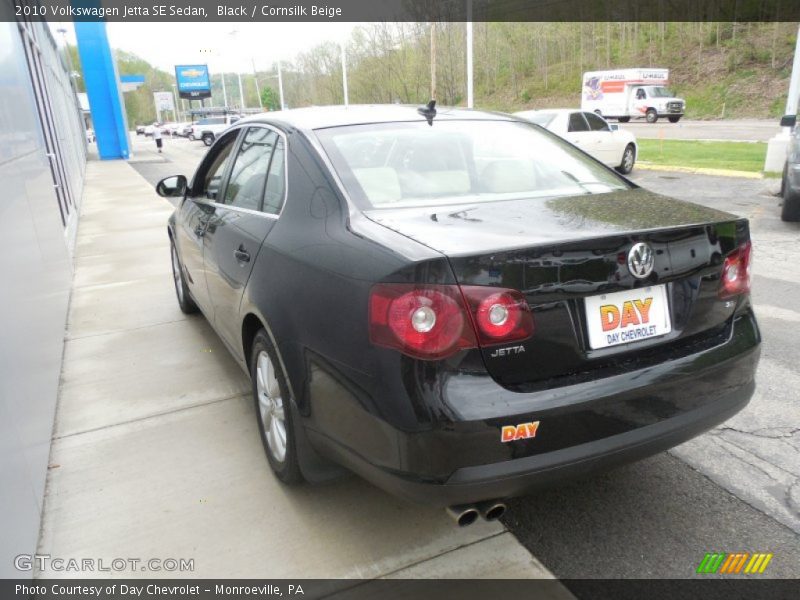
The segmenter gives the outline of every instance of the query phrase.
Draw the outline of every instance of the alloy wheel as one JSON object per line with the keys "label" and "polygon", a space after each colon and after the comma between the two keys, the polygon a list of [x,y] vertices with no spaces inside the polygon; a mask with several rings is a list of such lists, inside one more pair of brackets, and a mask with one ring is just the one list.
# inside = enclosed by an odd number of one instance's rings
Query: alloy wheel
{"label": "alloy wheel", "polygon": [[275,367],[267,352],[262,350],[258,355],[256,365],[256,390],[261,422],[270,452],[275,460],[282,462],[286,459],[287,441],[286,422],[283,402],[279,384],[277,379]]}

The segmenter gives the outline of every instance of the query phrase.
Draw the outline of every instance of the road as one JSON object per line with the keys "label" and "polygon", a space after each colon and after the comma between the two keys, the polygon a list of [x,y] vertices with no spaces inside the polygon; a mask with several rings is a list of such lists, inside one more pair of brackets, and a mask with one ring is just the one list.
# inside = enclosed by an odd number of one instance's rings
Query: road
{"label": "road", "polygon": [[626,124],[620,124],[621,128],[631,131],[637,138],[650,139],[703,140],[754,141],[766,142],[781,130],[778,123],[779,119],[758,120],[754,119],[705,121],[689,120],[682,120],[675,124],[670,123],[665,119],[660,119],[656,124],[650,124],[643,120],[632,121]]}
{"label": "road", "polygon": [[[755,254],[753,298],[764,339],[755,397],[746,409],[720,427],[669,452],[605,474],[555,487],[512,501],[504,523],[543,564],[560,578],[691,577],[706,552],[767,551],[775,554],[766,574],[773,577],[800,577],[800,407],[800,372],[796,364],[796,340],[800,319],[795,300],[800,296],[800,224],[786,224],[779,220],[779,199],[770,194],[771,181],[635,170],[632,179],[645,188],[735,213],[750,219]],[[147,150],[138,152],[134,167],[153,184],[163,176],[181,173],[190,175],[205,150],[201,143],[167,139],[162,157]],[[140,137],[135,146],[144,144]]]}

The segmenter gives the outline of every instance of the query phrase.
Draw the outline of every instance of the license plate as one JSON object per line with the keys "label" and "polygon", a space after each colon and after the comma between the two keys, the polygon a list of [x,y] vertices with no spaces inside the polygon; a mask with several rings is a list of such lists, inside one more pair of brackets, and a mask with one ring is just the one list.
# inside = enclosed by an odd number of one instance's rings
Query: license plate
{"label": "license plate", "polygon": [[585,312],[590,348],[596,349],[634,342],[661,336],[671,332],[671,324],[666,286],[661,285],[587,297],[585,301]]}

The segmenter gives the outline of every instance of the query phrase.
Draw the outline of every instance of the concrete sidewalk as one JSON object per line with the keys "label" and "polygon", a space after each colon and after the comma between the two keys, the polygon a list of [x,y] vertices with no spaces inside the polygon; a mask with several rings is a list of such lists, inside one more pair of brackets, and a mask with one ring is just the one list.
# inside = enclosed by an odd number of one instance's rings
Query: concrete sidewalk
{"label": "concrete sidewalk", "polygon": [[552,575],[498,523],[481,523],[459,530],[442,511],[403,503],[355,477],[328,486],[288,488],[278,483],[269,470],[257,432],[248,379],[234,363],[203,317],[182,315],[173,294],[166,223],[172,209],[126,162],[92,162],[88,166],[76,251],[74,281],[39,548],[39,553],[61,558],[128,559],[194,559],[194,572],[172,573],[127,570],[117,573],[43,571],[39,576],[209,577],[317,578],[446,577],[536,578]]}

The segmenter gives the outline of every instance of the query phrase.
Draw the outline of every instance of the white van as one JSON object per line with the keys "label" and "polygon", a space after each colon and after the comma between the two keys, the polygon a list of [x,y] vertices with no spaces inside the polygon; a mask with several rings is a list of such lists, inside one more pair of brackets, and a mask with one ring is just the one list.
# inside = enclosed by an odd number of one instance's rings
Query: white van
{"label": "white van", "polygon": [[633,118],[644,118],[650,123],[654,123],[661,117],[666,117],[671,123],[677,123],[685,113],[685,101],[672,95],[667,88],[669,81],[669,69],[634,68],[603,71],[584,72],[581,109],[585,111],[594,112],[606,118],[615,118],[624,123]]}

